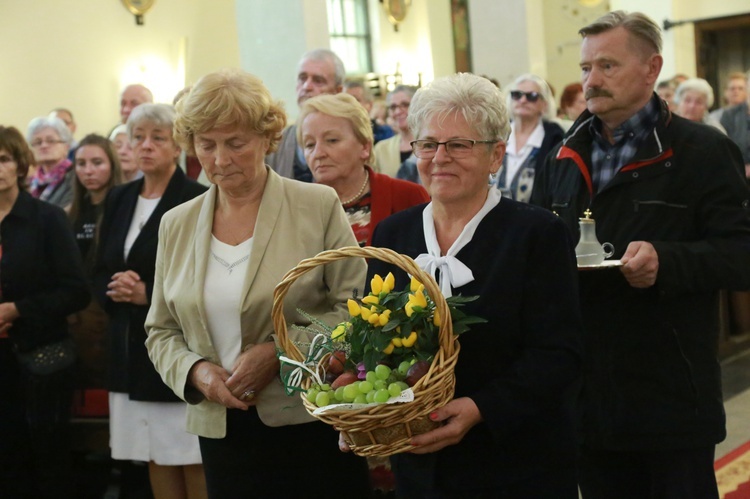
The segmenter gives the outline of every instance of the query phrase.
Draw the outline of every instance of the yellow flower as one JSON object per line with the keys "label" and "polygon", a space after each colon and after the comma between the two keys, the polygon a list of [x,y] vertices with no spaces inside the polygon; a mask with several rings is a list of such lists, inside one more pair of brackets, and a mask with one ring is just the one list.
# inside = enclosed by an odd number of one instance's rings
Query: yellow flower
{"label": "yellow flower", "polygon": [[387,309],[381,313],[379,318],[379,322],[380,326],[384,326],[389,322],[390,318],[391,310]]}
{"label": "yellow flower", "polygon": [[427,308],[427,302],[423,291],[424,289],[423,285],[420,286],[414,294],[409,297],[410,301],[413,295],[413,300],[416,306],[419,306],[423,308]]}
{"label": "yellow flower", "polygon": [[395,347],[394,343],[392,341],[383,351],[384,354],[389,355],[392,353]]}
{"label": "yellow flower", "polygon": [[368,319],[367,319],[369,323],[375,325],[379,324],[379,314],[372,312]]}
{"label": "yellow flower", "polygon": [[371,310],[369,308],[365,307],[361,307],[360,310],[360,314],[363,320],[369,320],[369,319],[372,314]]}
{"label": "yellow flower", "polygon": [[437,309],[435,309],[433,319],[433,323],[434,325],[439,327],[441,324],[441,320]]}
{"label": "yellow flower", "polygon": [[405,312],[408,318],[412,316],[414,311],[413,310],[414,305],[412,301],[410,300],[409,300],[404,307]]}
{"label": "yellow flower", "polygon": [[355,300],[351,299],[350,298],[347,302],[348,309],[351,316],[354,317],[359,316],[361,311],[359,305]]}
{"label": "yellow flower", "polygon": [[386,293],[390,293],[393,289],[395,285],[395,278],[391,272],[389,272],[386,277],[383,283],[382,288],[382,292]]}
{"label": "yellow flower", "polygon": [[418,289],[414,293],[409,295],[408,301],[404,308],[406,313],[408,317],[411,317],[414,311],[414,307],[419,307],[423,309],[427,307],[427,303],[423,291],[423,287],[421,284]]}
{"label": "yellow flower", "polygon": [[379,304],[379,300],[378,296],[372,295],[368,295],[362,299],[362,302],[365,303],[372,305],[376,305]]}
{"label": "yellow flower", "polygon": [[415,343],[417,339],[417,335],[416,331],[412,331],[408,337],[401,340],[402,346],[408,348],[412,347]]}
{"label": "yellow flower", "polygon": [[418,280],[413,277],[411,277],[410,286],[410,292],[414,292],[418,290],[420,286],[424,286]]}
{"label": "yellow flower", "polygon": [[331,339],[336,342],[343,342],[346,338],[347,323],[341,323],[333,330],[331,335]]}
{"label": "yellow flower", "polygon": [[393,345],[394,345],[397,347],[402,347],[403,343],[401,338],[397,337],[393,337],[391,341]]}
{"label": "yellow flower", "polygon": [[380,275],[376,274],[371,280],[371,291],[374,295],[378,295],[381,293],[383,286],[384,281]]}

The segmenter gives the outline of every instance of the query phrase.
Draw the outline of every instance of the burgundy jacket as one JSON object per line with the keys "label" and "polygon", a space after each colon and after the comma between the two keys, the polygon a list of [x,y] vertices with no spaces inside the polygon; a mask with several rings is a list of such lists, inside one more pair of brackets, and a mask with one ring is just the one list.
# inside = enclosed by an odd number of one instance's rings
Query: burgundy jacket
{"label": "burgundy jacket", "polygon": [[374,172],[370,167],[366,166],[370,176],[371,194],[371,218],[367,246],[371,245],[373,232],[378,223],[385,218],[404,209],[417,205],[430,202],[430,197],[426,190],[421,185]]}

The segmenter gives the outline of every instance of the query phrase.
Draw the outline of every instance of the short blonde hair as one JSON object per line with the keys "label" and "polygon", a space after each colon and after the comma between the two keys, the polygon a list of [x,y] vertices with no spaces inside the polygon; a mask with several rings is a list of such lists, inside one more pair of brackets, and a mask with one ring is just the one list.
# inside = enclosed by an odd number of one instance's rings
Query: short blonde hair
{"label": "short blonde hair", "polygon": [[268,153],[274,152],[277,148],[287,121],[282,103],[273,99],[270,93],[260,79],[239,69],[224,69],[204,76],[177,102],[177,117],[174,124],[174,136],[178,143],[191,154],[195,154],[194,143],[195,135],[219,128],[232,127],[248,130],[270,139]]}
{"label": "short blonde hair", "polygon": [[363,145],[370,144],[370,156],[368,160],[370,164],[374,164],[374,156],[372,149],[374,139],[370,117],[364,107],[351,95],[344,93],[319,95],[306,100],[302,104],[297,127],[297,142],[302,145],[302,123],[308,115],[317,112],[331,116],[348,120],[352,127],[356,138]]}

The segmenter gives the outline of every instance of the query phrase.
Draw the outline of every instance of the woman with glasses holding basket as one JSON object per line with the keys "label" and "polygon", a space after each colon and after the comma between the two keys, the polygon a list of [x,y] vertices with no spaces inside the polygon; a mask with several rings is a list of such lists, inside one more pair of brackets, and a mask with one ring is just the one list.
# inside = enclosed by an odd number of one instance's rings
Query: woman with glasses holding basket
{"label": "woman with glasses holding basket", "polygon": [[555,118],[556,108],[549,85],[541,78],[532,74],[520,75],[513,83],[508,96],[508,105],[512,114],[511,132],[507,145],[506,155],[501,169],[493,182],[504,196],[523,202],[528,202],[532,191],[535,172],[543,163],[550,150],[561,141],[564,134],[563,129],[551,120]]}
{"label": "woman with glasses holding basket", "polygon": [[[415,138],[412,144],[422,182],[433,199],[429,204],[411,207],[384,219],[375,229],[372,244],[410,256],[423,269],[438,279],[443,296],[479,296],[463,308],[465,313],[483,318],[488,322],[474,325],[460,338],[461,350],[455,367],[456,387],[453,399],[429,415],[441,427],[411,438],[412,451],[391,456],[398,497],[421,498],[465,497],[577,499],[575,467],[576,441],[574,428],[573,403],[581,366],[581,328],[573,244],[565,225],[551,213],[500,196],[500,192],[487,184],[487,178],[501,167],[509,131],[508,116],[500,91],[485,77],[462,73],[435,80],[415,93],[408,122]],[[368,261],[368,277],[394,272],[397,290],[410,281],[405,272],[375,259]]]}

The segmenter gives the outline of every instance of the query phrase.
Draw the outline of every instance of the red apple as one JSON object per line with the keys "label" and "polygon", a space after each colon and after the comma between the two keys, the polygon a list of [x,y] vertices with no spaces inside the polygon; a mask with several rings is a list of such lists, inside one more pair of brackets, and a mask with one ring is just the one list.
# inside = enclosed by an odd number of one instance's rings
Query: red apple
{"label": "red apple", "polygon": [[336,374],[340,374],[343,372],[346,360],[346,353],[341,350],[336,350],[329,356],[328,363],[328,367],[327,372]]}
{"label": "red apple", "polygon": [[331,383],[331,389],[334,390],[340,387],[345,386],[358,381],[357,374],[352,372],[347,371],[339,375],[333,383]]}

